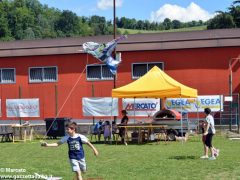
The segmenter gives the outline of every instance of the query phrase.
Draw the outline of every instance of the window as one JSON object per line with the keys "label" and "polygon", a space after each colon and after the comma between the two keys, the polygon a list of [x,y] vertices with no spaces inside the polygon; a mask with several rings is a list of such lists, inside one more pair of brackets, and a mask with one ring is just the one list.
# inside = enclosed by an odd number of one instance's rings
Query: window
{"label": "window", "polygon": [[29,82],[33,83],[38,82],[56,82],[57,80],[57,67],[30,67],[29,70]]}
{"label": "window", "polygon": [[163,63],[161,62],[151,62],[147,63],[133,63],[132,66],[132,78],[135,79],[139,78],[145,74],[152,68],[155,66],[160,67],[158,68],[163,69]]}
{"label": "window", "polygon": [[112,74],[107,66],[108,65],[101,64],[99,65],[87,65],[87,80],[113,80],[113,74]]}
{"label": "window", "polygon": [[13,68],[1,68],[0,71],[0,83],[2,84],[15,83],[15,69]]}

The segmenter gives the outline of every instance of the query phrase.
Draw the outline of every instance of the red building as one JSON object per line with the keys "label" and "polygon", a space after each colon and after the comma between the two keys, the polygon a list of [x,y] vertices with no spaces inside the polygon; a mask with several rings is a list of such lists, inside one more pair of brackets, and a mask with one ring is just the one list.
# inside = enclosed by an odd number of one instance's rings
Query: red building
{"label": "red building", "polygon": [[[30,119],[41,119],[58,116],[71,117],[75,119],[85,119],[82,115],[82,97],[110,97],[113,86],[113,77],[104,64],[101,64],[97,59],[78,50],[82,48],[82,44],[89,41],[98,42],[106,42],[111,40],[113,36],[101,36],[97,37],[86,37],[44,40],[4,42],[0,42],[0,68],[1,72],[0,87],[2,120],[14,119],[6,117],[6,99],[25,98],[40,98],[40,117]],[[121,52],[122,56],[122,62],[119,67],[116,79],[116,87],[128,84],[142,75],[155,65],[159,66],[169,75],[178,81],[190,87],[198,89],[199,95],[208,95],[229,94],[231,86],[233,93],[240,93],[240,60],[231,58],[237,58],[240,54],[240,29],[225,29],[223,30],[213,30],[186,32],[143,34],[130,35],[117,46],[117,52]],[[229,80],[230,72],[232,69],[232,86]]]}

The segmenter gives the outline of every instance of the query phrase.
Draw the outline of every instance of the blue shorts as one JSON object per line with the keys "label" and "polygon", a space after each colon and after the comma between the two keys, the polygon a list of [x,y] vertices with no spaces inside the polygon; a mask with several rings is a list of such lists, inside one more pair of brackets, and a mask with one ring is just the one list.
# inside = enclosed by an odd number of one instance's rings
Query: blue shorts
{"label": "blue shorts", "polygon": [[72,167],[72,171],[75,172],[77,171],[86,172],[87,170],[85,158],[78,160],[74,159],[70,159],[70,163]]}

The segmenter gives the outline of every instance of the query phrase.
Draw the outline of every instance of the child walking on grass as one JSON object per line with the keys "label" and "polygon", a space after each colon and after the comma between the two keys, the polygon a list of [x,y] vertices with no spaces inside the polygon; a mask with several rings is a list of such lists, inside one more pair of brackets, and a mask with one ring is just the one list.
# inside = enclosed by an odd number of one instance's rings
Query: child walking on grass
{"label": "child walking on grass", "polygon": [[59,141],[56,143],[51,143],[49,144],[45,142],[42,142],[41,145],[47,147],[57,147],[62,144],[67,143],[69,151],[68,152],[69,157],[71,166],[72,166],[72,171],[75,172],[75,176],[74,179],[78,180],[82,180],[82,174],[80,173],[86,173],[86,169],[87,170],[85,158],[83,146],[82,144],[86,144],[93,150],[94,154],[94,155],[98,156],[98,152],[97,150],[84,135],[83,135],[76,133],[77,124],[75,122],[71,122],[66,125],[66,131],[68,134]]}

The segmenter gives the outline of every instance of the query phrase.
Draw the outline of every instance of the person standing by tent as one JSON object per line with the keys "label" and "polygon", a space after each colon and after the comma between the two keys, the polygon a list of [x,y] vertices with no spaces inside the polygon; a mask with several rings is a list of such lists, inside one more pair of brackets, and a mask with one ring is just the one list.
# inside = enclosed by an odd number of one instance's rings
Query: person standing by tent
{"label": "person standing by tent", "polygon": [[[200,158],[204,159],[208,158],[209,160],[214,160],[217,158],[214,155],[214,148],[212,144],[212,139],[214,135],[216,132],[214,125],[215,125],[214,123],[214,119],[212,115],[209,113],[211,113],[211,109],[210,108],[206,108],[205,107],[204,112],[206,115],[206,128],[203,130],[205,130],[203,135],[207,136],[206,137],[205,142],[204,140],[205,145],[204,150],[205,155]],[[208,152],[209,148],[211,152],[211,156],[209,159],[208,156]]]}
{"label": "person standing by tent", "polygon": [[103,132],[104,136],[104,141],[106,145],[107,142],[107,140],[109,144],[111,137],[111,126],[109,121],[105,121],[104,124]]}
{"label": "person standing by tent", "polygon": [[[129,120],[127,115],[127,111],[126,110],[122,110],[121,113],[122,113],[122,117],[120,126],[123,125],[121,126],[126,126],[128,124],[128,120]],[[119,130],[119,134],[121,138],[121,142],[126,144],[125,139],[125,128],[124,127],[120,127]]]}
{"label": "person standing by tent", "polygon": [[94,134],[97,134],[98,136],[98,141],[100,142],[102,130],[103,130],[103,121],[101,118],[98,123],[95,124],[94,129]]}

